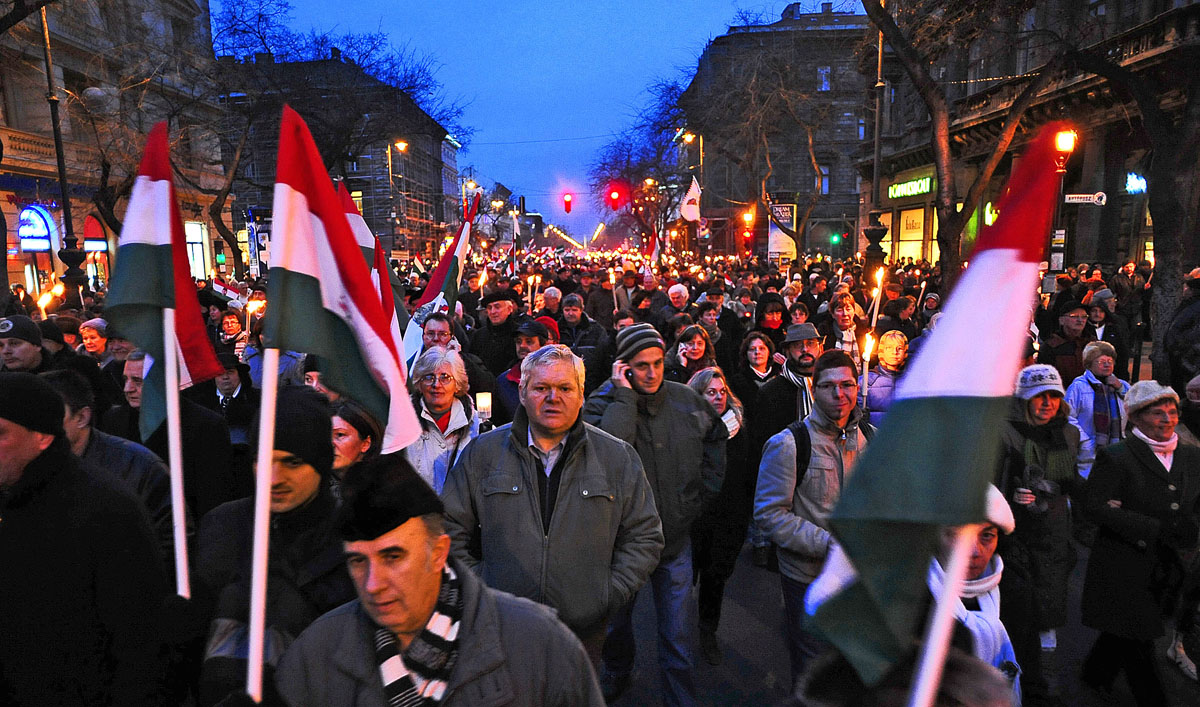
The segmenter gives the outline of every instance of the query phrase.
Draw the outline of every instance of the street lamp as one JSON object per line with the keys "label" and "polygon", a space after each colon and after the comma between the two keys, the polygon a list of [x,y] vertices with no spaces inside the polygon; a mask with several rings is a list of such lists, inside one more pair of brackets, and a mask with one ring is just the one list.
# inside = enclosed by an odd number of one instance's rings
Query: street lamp
{"label": "street lamp", "polygon": [[409,144],[407,141],[401,140],[397,140],[394,144],[396,150],[400,152],[406,152],[408,148]]}
{"label": "street lamp", "polygon": [[1060,272],[1065,270],[1066,234],[1062,224],[1066,163],[1076,146],[1078,138],[1077,132],[1070,128],[1058,131],[1055,136],[1056,162],[1056,171],[1060,176],[1058,196],[1055,206],[1054,225],[1049,244],[1049,251],[1047,259],[1051,272]]}

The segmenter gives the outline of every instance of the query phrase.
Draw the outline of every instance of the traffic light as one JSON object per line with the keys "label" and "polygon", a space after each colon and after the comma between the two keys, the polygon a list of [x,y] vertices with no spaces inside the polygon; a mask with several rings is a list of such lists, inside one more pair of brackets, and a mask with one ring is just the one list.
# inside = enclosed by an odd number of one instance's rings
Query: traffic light
{"label": "traffic light", "polygon": [[226,256],[224,250],[224,241],[214,241],[215,257],[215,261],[217,264],[222,266],[226,264]]}
{"label": "traffic light", "polygon": [[628,191],[622,183],[614,181],[607,184],[605,196],[605,201],[609,208],[615,211],[619,209],[626,200]]}
{"label": "traffic light", "polygon": [[837,232],[832,232],[830,238],[831,245],[835,246],[839,245],[842,239],[842,234]]}
{"label": "traffic light", "polygon": [[563,201],[564,209],[565,213],[571,213],[573,197],[572,193],[565,193],[563,196]]}

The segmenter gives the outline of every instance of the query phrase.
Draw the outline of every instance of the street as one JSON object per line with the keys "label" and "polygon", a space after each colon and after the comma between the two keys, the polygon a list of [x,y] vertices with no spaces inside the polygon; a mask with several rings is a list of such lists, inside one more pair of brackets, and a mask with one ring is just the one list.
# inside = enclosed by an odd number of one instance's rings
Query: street
{"label": "street", "polygon": [[[696,680],[702,704],[768,706],[784,699],[789,678],[787,650],[783,637],[783,608],[777,575],[752,564],[748,547],[744,549],[728,586],[718,635],[723,654],[722,665],[712,666],[699,657]],[[1080,624],[1079,598],[1086,568],[1088,549],[1078,546],[1079,559],[1071,579],[1070,623],[1058,632],[1058,647],[1049,671],[1057,669],[1059,693],[1066,704],[1075,707],[1133,705],[1133,698],[1123,678],[1117,680],[1112,698],[1103,697],[1081,685],[1077,675],[1097,633]],[[653,605],[649,591],[641,593],[634,613],[638,655],[633,682],[628,692],[614,704],[627,707],[659,704]],[[1157,666],[1172,706],[1200,705],[1200,685],[1190,680],[1165,657],[1168,638],[1163,636],[1156,644]]]}

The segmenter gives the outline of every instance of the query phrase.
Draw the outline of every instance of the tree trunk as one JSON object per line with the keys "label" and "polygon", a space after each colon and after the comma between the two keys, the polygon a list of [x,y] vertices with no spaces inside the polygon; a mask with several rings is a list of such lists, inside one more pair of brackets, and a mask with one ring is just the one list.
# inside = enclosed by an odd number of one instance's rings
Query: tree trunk
{"label": "tree trunk", "polygon": [[[215,228],[222,239],[229,246],[230,254],[233,259],[235,277],[240,281],[244,280],[246,275],[246,266],[239,248],[236,235],[225,223],[223,219],[223,213],[225,205],[232,188],[253,120],[252,116],[247,120],[238,143],[231,158],[230,163],[225,165],[225,172],[223,184],[216,194],[208,209],[209,215]],[[257,247],[252,242],[249,247]]]}

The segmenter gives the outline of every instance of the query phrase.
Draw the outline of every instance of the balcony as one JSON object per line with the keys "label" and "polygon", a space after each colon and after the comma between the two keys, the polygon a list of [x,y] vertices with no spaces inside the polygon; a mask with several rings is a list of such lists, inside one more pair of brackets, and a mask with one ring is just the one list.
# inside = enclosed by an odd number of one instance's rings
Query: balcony
{"label": "balcony", "polygon": [[[0,126],[0,140],[4,145],[5,165],[11,169],[15,167],[24,172],[56,174],[57,169],[54,142],[52,137]],[[87,146],[64,141],[65,160],[68,171],[88,176],[78,181],[88,182],[95,172],[99,157],[98,150]]]}

